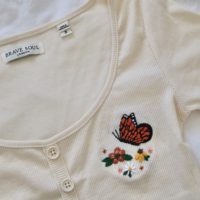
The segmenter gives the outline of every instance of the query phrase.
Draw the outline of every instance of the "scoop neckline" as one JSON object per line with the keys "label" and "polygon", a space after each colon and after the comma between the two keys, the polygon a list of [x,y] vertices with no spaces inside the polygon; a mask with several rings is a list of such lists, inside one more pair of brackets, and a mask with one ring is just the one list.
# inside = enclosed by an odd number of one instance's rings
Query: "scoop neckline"
{"label": "scoop neckline", "polygon": [[[103,104],[107,97],[111,91],[116,75],[118,59],[118,38],[117,25],[115,15],[111,7],[112,0],[106,0],[105,10],[107,8],[109,14],[108,18],[110,26],[107,27],[110,29],[111,43],[111,57],[108,65],[109,69],[108,70],[108,74],[106,78],[105,83],[100,93],[91,107],[87,111],[87,112],[82,115],[82,117],[63,130],[50,137],[44,139],[28,140],[20,140],[0,139],[0,147],[18,148],[39,147],[43,147],[55,144],[65,139],[82,128],[88,123]],[[69,20],[74,17],[85,12],[92,4],[96,2],[96,0],[86,0],[88,1],[76,10],[66,15],[61,19],[48,23],[44,24],[41,26],[26,32],[1,40],[0,41],[0,45],[3,44],[12,42],[16,40],[24,38],[46,31],[67,20]]]}
{"label": "scoop neckline", "polygon": [[31,36],[36,35],[43,32],[47,31],[52,28],[66,21],[67,20],[69,20],[83,13],[88,9],[90,8],[93,3],[95,3],[96,0],[88,0],[76,9],[69,13],[64,15],[64,16],[59,19],[55,20],[54,21],[45,23],[41,25],[35,26],[34,28],[27,30],[29,31],[23,31],[25,32],[15,34],[7,37],[0,38],[0,46],[3,46],[21,39],[24,39]]}

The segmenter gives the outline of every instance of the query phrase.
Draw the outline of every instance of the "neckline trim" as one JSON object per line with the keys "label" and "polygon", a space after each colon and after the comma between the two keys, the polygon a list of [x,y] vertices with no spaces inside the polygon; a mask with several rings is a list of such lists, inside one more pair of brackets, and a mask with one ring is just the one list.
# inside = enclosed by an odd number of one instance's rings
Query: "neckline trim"
{"label": "neckline trim", "polygon": [[[42,147],[52,145],[61,141],[68,137],[82,128],[87,124],[87,122],[91,120],[94,115],[100,108],[103,104],[107,97],[110,93],[115,79],[116,75],[118,60],[118,38],[117,25],[115,16],[114,12],[111,7],[112,0],[106,0],[106,8],[108,9],[111,32],[111,59],[110,59],[108,75],[106,79],[105,83],[101,92],[96,99],[94,103],[84,115],[78,120],[67,128],[51,137],[45,139],[31,140],[16,140],[0,139],[0,147],[19,148],[38,147]],[[40,33],[51,28],[68,19],[70,19],[85,11],[95,0],[89,0],[76,10],[70,14],[65,16],[61,19],[54,22],[45,24],[31,31],[25,32],[19,35],[13,36],[6,39],[0,40],[0,45],[4,43],[10,42],[36,34]]]}
{"label": "neckline trim", "polygon": [[0,46],[6,45],[12,42],[13,42],[17,41],[21,39],[25,39],[28,37],[36,35],[40,33],[42,33],[49,30],[50,29],[54,27],[56,27],[56,25],[58,25],[79,15],[84,12],[91,7],[95,0],[87,0],[86,2],[79,7],[68,14],[67,14],[63,17],[59,19],[52,22],[48,22],[41,25],[37,26],[32,29],[30,29],[27,31],[21,32],[23,33],[18,33],[14,35],[8,36],[10,37],[0,38]]}

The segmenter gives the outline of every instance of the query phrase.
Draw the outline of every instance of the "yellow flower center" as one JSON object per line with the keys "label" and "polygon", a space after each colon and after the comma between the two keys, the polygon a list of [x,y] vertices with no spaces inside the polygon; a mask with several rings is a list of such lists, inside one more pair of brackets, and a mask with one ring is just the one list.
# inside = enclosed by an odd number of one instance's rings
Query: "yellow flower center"
{"label": "yellow flower center", "polygon": [[136,154],[135,159],[141,162],[144,161],[144,155],[142,154]]}
{"label": "yellow flower center", "polygon": [[132,171],[132,167],[129,166],[128,169],[128,171]]}

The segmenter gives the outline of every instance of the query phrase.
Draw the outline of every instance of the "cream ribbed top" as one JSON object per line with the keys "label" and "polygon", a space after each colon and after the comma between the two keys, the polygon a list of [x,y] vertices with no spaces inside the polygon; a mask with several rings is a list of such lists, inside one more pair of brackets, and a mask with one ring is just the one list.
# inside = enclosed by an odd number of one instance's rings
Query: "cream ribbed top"
{"label": "cream ribbed top", "polygon": [[200,16],[198,11],[187,9],[187,4],[177,0],[89,0],[80,7],[60,20],[42,25],[23,33],[0,39],[0,51],[1,55],[0,64],[0,199],[6,200],[127,200],[200,200],[200,170],[195,159],[183,137],[183,125],[189,115],[192,111],[200,109],[200,38]]}

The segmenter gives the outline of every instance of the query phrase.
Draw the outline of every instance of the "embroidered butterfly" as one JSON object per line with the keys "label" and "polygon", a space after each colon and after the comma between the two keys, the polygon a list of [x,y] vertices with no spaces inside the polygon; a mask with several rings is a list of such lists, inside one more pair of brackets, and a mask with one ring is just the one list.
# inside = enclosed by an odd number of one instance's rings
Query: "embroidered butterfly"
{"label": "embroidered butterfly", "polygon": [[145,143],[152,139],[153,132],[152,128],[149,124],[145,123],[142,123],[138,124],[134,113],[129,114],[131,115],[124,114],[121,119],[119,129],[119,133],[115,128],[115,132],[112,132],[113,135],[121,142],[139,146],[141,143]]}

